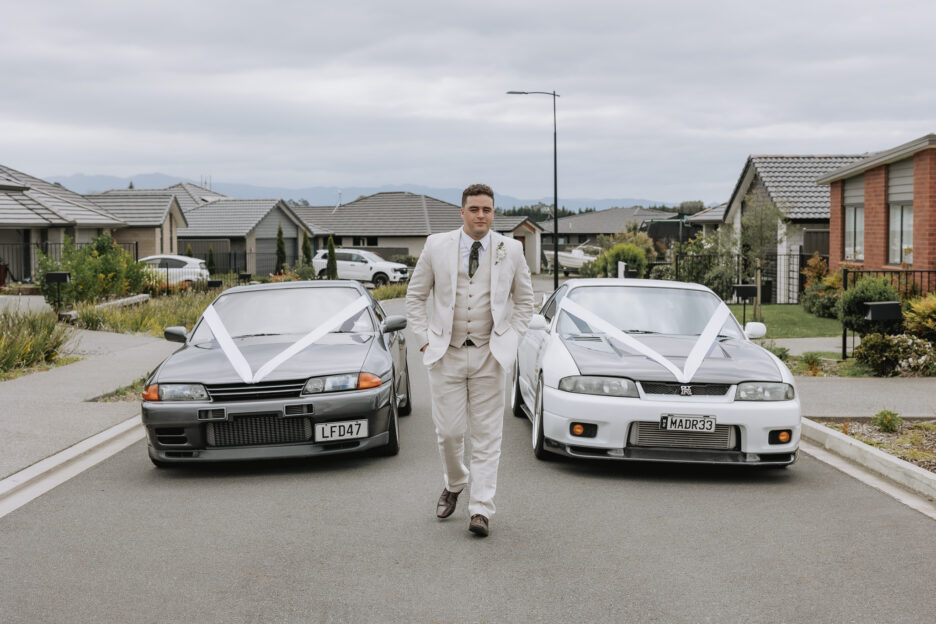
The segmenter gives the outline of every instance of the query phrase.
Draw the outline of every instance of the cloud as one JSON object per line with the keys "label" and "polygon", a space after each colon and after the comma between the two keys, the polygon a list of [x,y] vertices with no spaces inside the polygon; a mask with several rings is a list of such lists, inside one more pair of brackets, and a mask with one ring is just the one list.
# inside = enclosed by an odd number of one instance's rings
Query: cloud
{"label": "cloud", "polygon": [[887,148],[936,129],[936,89],[928,79],[936,46],[929,32],[936,9],[930,2],[789,2],[782,5],[733,2],[450,3],[428,2],[166,2],[149,5],[100,1],[67,3],[39,0],[5,9],[11,27],[0,41],[0,145],[6,164],[40,175],[82,172],[126,175],[155,170],[195,178],[210,172],[215,180],[294,186],[405,184],[461,187],[466,180],[486,179],[509,195],[535,197],[552,194],[552,101],[546,96],[505,96],[507,90],[557,90],[560,195],[583,197],[644,196],[666,201],[727,199],[748,153],[857,153]]}

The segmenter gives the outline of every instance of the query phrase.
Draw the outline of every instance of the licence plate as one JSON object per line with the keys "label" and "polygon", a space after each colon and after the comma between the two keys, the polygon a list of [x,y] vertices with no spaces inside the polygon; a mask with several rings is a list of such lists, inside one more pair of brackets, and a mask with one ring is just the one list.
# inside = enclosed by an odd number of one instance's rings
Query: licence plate
{"label": "licence plate", "polygon": [[662,414],[660,422],[660,429],[668,431],[693,432],[711,433],[715,431],[716,421],[714,417],[708,416],[698,416],[671,414]]}
{"label": "licence plate", "polygon": [[315,440],[318,442],[323,442],[361,438],[368,436],[368,420],[361,420],[345,421],[329,423],[315,423]]}

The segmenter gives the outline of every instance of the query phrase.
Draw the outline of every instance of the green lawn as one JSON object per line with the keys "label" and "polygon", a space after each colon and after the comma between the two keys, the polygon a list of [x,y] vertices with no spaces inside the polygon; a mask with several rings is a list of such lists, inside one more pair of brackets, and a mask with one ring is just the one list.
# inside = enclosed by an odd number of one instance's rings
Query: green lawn
{"label": "green lawn", "polygon": [[[801,305],[762,305],[763,321],[767,327],[767,339],[840,336],[842,332],[841,323],[835,319],[820,318],[805,312]],[[742,305],[728,305],[738,321],[742,322]],[[747,322],[753,321],[753,305],[747,305]]]}

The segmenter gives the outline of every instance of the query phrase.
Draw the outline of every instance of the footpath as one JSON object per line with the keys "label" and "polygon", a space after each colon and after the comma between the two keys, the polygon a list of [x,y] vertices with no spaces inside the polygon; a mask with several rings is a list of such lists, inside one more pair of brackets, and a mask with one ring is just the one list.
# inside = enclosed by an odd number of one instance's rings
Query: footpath
{"label": "footpath", "polygon": [[[94,402],[90,400],[128,385],[146,375],[177,348],[177,344],[155,337],[79,330],[69,345],[70,354],[85,358],[78,362],[0,383],[0,511],[5,498],[32,481],[41,480],[48,471],[107,442],[110,437],[133,434],[133,441],[142,438],[138,402]],[[870,417],[882,409],[891,409],[903,417],[936,418],[936,378],[871,378],[799,377],[798,384],[805,419],[855,418]],[[890,457],[881,458],[882,452],[856,443],[841,434],[809,420],[804,420],[804,440],[858,463],[936,501],[936,475]],[[816,340],[836,341],[832,339],[793,339],[781,341],[793,352],[828,350]]]}

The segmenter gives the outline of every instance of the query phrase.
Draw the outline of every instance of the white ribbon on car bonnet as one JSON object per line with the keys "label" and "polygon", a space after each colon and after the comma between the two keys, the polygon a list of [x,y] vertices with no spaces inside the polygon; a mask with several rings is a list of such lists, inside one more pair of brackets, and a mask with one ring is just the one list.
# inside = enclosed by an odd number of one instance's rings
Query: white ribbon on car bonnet
{"label": "white ribbon on car bonnet", "polygon": [[250,384],[258,383],[283,363],[356,315],[369,306],[368,297],[362,296],[335,313],[314,329],[261,366],[257,372],[253,373],[248,362],[237,346],[212,305],[205,310],[203,316],[225,355],[237,373],[244,382]]}
{"label": "white ribbon on car bonnet", "polygon": [[679,368],[664,356],[631,335],[624,332],[567,297],[560,302],[560,310],[578,318],[586,323],[663,366],[673,374],[680,383],[690,382],[717,339],[719,331],[731,313],[726,304],[722,301],[708,322],[688,355],[683,370]]}

